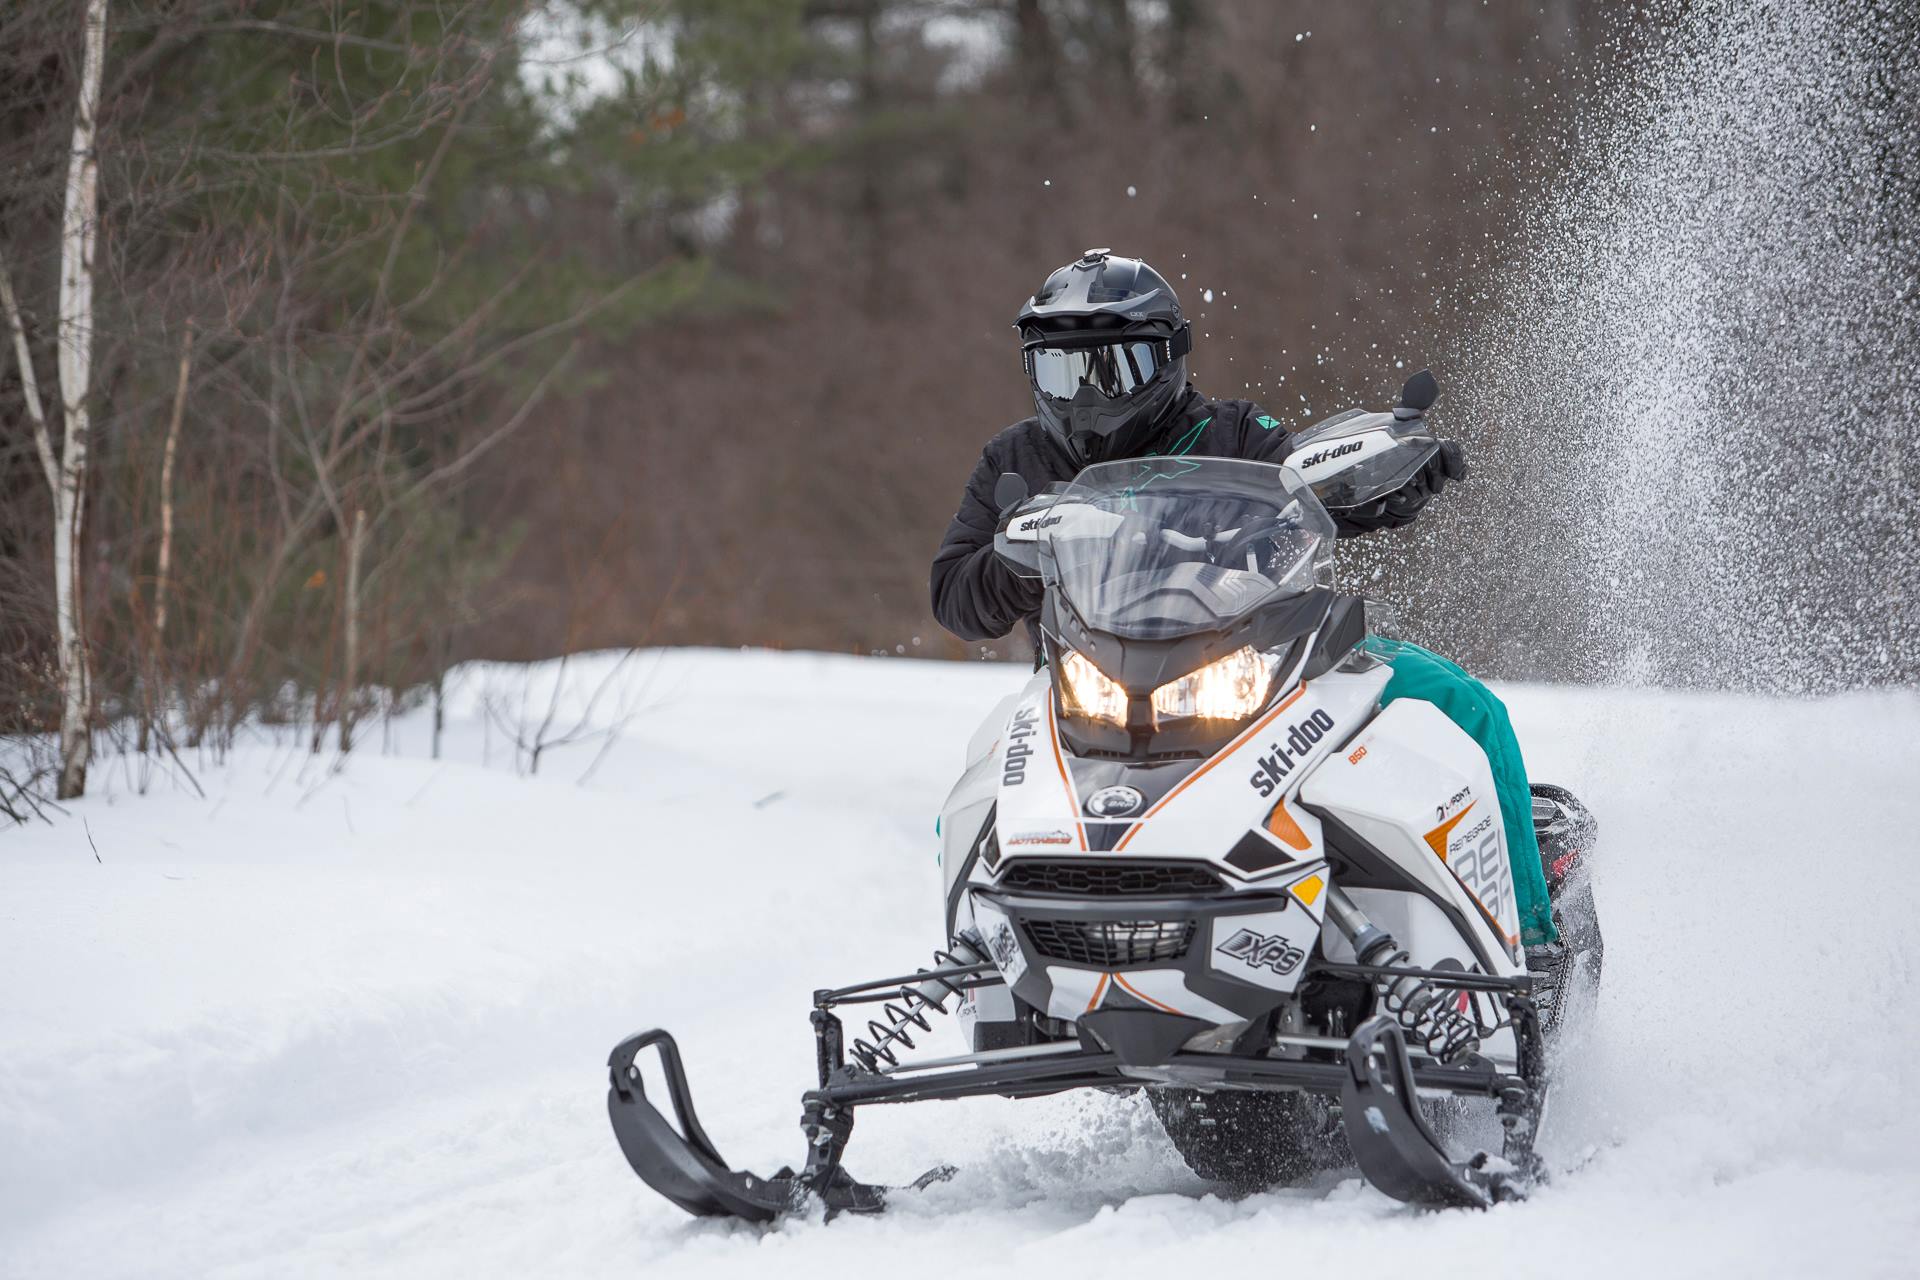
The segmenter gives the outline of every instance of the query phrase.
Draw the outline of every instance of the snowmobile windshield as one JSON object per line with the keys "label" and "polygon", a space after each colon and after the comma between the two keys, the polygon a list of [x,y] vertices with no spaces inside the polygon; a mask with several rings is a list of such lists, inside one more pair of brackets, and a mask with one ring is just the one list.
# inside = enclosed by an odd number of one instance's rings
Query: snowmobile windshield
{"label": "snowmobile windshield", "polygon": [[1146,458],[1100,464],[1083,470],[1047,511],[1039,534],[1042,574],[1090,628],[1131,639],[1153,640],[1220,628],[1259,606],[1331,584],[1334,525],[1324,506],[1295,471],[1277,464],[1219,458]]}

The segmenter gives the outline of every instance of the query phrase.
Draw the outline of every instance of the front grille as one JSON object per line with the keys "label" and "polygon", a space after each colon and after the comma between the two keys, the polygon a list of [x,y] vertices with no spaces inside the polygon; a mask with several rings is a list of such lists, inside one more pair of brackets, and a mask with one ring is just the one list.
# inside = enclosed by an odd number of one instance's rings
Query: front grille
{"label": "front grille", "polygon": [[1036,951],[1044,957],[1068,963],[1107,968],[1176,961],[1186,954],[1197,928],[1193,920],[1157,921],[1093,921],[1074,919],[1029,918],[1022,922]]}
{"label": "front grille", "polygon": [[1010,892],[1027,892],[1099,897],[1208,895],[1220,892],[1224,885],[1213,872],[1193,864],[1128,862],[1122,863],[1039,861],[1023,861],[1010,864],[999,881],[999,887]]}

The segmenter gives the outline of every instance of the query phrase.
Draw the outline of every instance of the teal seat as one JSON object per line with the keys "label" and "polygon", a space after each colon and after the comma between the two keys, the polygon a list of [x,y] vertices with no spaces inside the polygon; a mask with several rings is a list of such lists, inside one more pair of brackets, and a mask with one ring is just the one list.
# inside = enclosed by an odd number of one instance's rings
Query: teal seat
{"label": "teal seat", "polygon": [[1381,696],[1382,705],[1400,698],[1416,698],[1433,704],[1481,745],[1490,762],[1508,844],[1523,944],[1534,945],[1557,940],[1546,882],[1532,819],[1532,800],[1522,754],[1503,703],[1485,685],[1442,656],[1409,642],[1369,635],[1362,647],[1391,666],[1392,675]]}

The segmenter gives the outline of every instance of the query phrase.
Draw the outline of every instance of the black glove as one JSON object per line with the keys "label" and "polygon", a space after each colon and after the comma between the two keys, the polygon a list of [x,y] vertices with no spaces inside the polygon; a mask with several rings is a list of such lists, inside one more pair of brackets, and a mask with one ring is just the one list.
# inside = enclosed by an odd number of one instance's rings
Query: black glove
{"label": "black glove", "polygon": [[995,540],[986,550],[997,571],[993,576],[997,579],[992,588],[1000,606],[1013,618],[1030,618],[1039,611],[1044,595],[1044,585],[1037,572],[1038,556],[1037,545],[1032,542],[1008,543],[1004,536],[1016,517],[1021,504],[1017,503],[1004,512],[997,527]]}
{"label": "black glove", "polygon": [[1007,535],[1016,522],[1031,523],[1044,517],[1044,509],[1035,510],[1028,507],[1023,497],[1005,508],[998,523],[993,544],[994,556],[1001,566],[1022,588],[1020,593],[1023,597],[1030,594],[1036,608],[1040,592],[1038,543],[1032,539],[1010,541]]}
{"label": "black glove", "polygon": [[1442,490],[1448,480],[1463,480],[1467,474],[1464,453],[1457,441],[1440,441],[1438,451],[1423,469],[1398,489],[1384,498],[1360,507],[1332,512],[1340,536],[1353,536],[1380,530],[1401,528],[1413,522],[1427,503]]}

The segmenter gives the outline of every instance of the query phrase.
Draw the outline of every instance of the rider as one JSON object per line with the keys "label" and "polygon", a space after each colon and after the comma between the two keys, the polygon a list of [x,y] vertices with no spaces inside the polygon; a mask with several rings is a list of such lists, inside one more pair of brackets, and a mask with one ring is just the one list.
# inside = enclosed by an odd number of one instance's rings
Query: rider
{"label": "rider", "polygon": [[[1208,399],[1187,382],[1186,357],[1192,349],[1191,329],[1168,282],[1147,264],[1100,247],[1052,273],[1015,320],[1038,413],[1004,430],[988,442],[932,565],[933,611],[942,625],[965,641],[1001,637],[1038,613],[1043,592],[1039,581],[1018,576],[994,554],[994,536],[1003,519],[993,494],[1002,472],[1018,473],[1033,493],[1094,463],[1145,456],[1227,457],[1279,462],[1291,451],[1291,434],[1276,417],[1250,401]],[[1510,847],[1524,942],[1552,942],[1555,934],[1522,756],[1503,705],[1485,686],[1445,659],[1410,643],[1369,637],[1367,647],[1393,667],[1382,701],[1411,696],[1432,702],[1481,744],[1491,761]],[[1464,478],[1464,459],[1458,443],[1446,442],[1423,473],[1381,503],[1333,514],[1342,538],[1407,525],[1448,480]]]}

